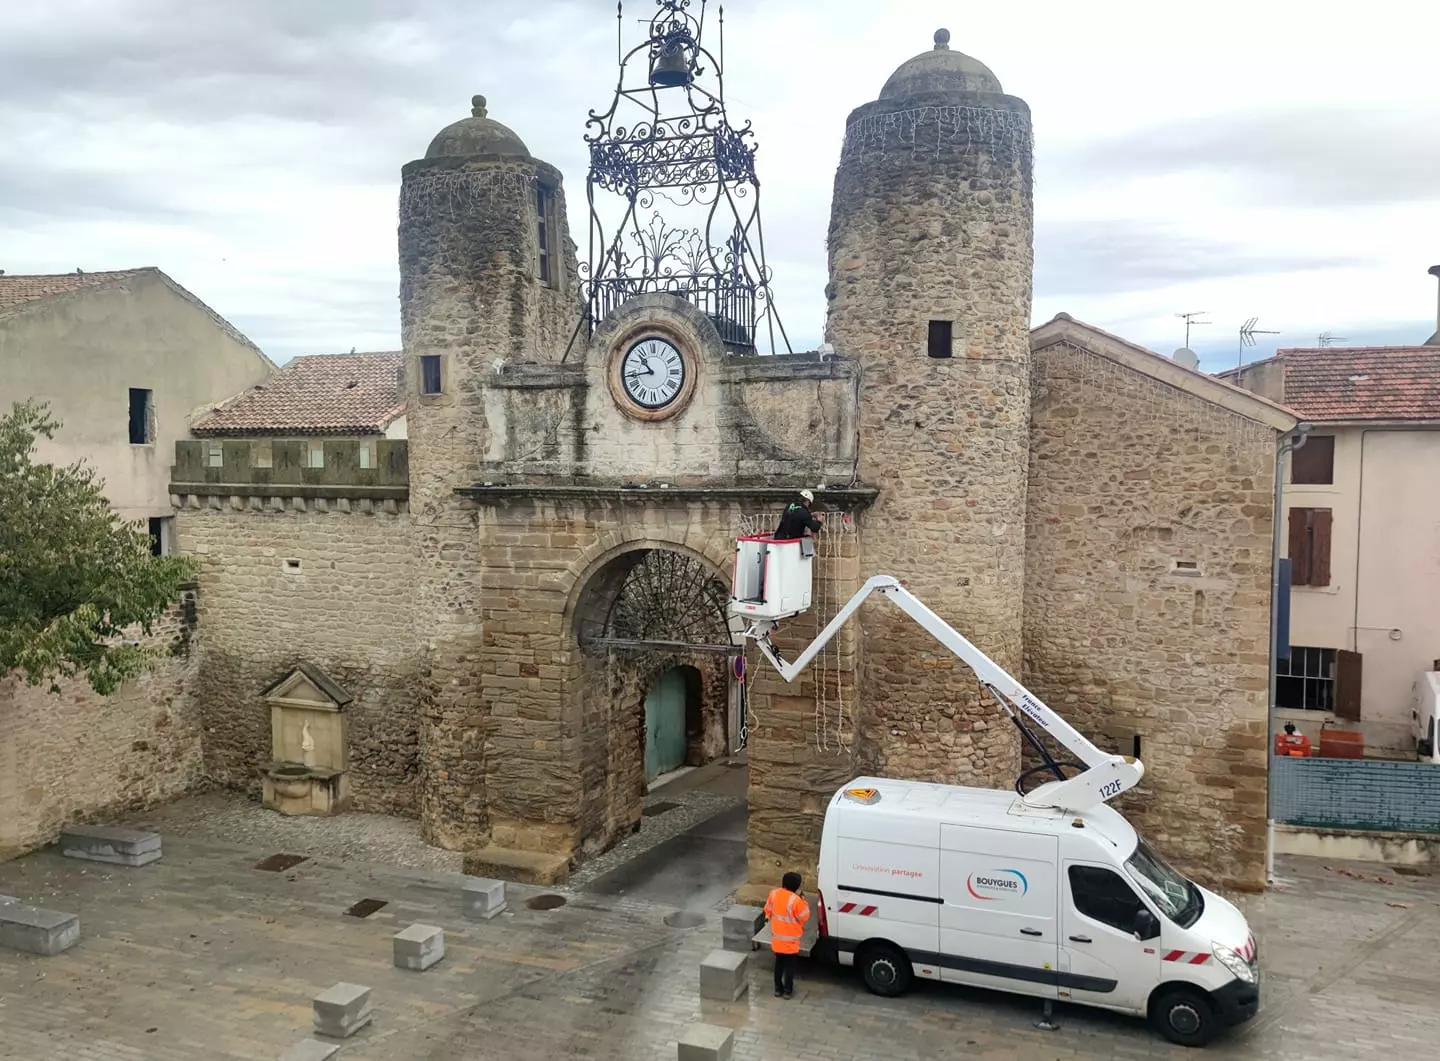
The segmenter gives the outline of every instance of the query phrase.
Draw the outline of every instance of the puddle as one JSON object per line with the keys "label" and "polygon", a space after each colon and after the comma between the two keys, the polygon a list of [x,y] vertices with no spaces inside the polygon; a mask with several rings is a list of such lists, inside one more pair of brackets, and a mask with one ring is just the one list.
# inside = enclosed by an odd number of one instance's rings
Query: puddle
{"label": "puddle", "polygon": [[308,856],[303,856],[291,854],[274,854],[257,863],[254,868],[262,871],[279,872],[290,869],[303,862],[308,860]]}

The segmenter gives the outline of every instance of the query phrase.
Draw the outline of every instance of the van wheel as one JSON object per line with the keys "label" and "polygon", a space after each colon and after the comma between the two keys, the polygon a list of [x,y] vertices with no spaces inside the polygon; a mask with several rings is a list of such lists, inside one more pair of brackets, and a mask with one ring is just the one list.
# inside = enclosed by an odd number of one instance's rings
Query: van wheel
{"label": "van wheel", "polygon": [[1203,1047],[1213,1039],[1218,1030],[1213,1005],[1204,993],[1189,987],[1176,987],[1162,991],[1153,1001],[1151,1007],[1151,1019],[1157,1030],[1171,1042],[1188,1047]]}
{"label": "van wheel", "polygon": [[862,977],[866,986],[872,993],[885,997],[896,997],[901,995],[909,988],[913,973],[909,960],[898,947],[887,943],[873,943],[864,947],[858,958]]}

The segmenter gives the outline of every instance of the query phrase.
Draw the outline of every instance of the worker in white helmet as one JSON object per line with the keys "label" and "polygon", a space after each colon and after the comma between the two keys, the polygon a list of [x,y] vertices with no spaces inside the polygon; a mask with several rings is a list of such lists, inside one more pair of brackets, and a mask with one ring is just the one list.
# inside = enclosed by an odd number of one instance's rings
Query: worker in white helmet
{"label": "worker in white helmet", "polygon": [[791,503],[782,515],[776,530],[772,537],[779,542],[804,538],[808,532],[819,532],[823,527],[823,521],[810,511],[815,497],[809,489],[800,492],[798,501]]}

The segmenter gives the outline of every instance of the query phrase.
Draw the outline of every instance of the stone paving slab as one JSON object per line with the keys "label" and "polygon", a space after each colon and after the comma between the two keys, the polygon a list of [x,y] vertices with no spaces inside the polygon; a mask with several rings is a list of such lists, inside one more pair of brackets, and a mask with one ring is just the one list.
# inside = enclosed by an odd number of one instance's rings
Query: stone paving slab
{"label": "stone paving slab", "polygon": [[[925,983],[902,1000],[881,999],[866,992],[848,971],[801,964],[794,1001],[773,999],[765,957],[750,963],[751,990],[734,1004],[699,999],[699,962],[722,942],[721,918],[711,910],[699,928],[670,928],[663,921],[673,908],[561,889],[567,904],[547,911],[526,905],[542,890],[511,885],[510,910],[492,921],[470,921],[442,891],[372,866],[314,858],[278,874],[252,868],[274,849],[166,838],[167,857],[142,875],[41,853],[0,866],[0,892],[78,912],[87,928],[80,945],[52,959],[19,954],[0,956],[0,1060],[82,1057],[88,1061],[249,1061],[280,1056],[310,1034],[312,997],[341,980],[374,988],[374,1021],[343,1046],[344,1061],[542,1061],[575,1055],[595,1061],[669,1061],[685,1028],[697,1022],[733,1028],[735,1061],[928,1061],[936,1057],[1094,1061],[1187,1058],[1384,1061],[1431,1055],[1440,1034],[1433,984],[1440,981],[1440,877],[1405,878],[1374,866],[1363,871],[1392,883],[1353,880],[1314,860],[1285,860],[1290,888],[1246,900],[1266,973],[1265,1009],[1243,1032],[1198,1054],[1165,1044],[1139,1022],[1069,1006],[1058,1007],[1059,1033],[1036,1029],[1037,1004],[1011,996]],[[447,959],[422,977],[392,967],[392,935],[417,920],[445,929]],[[343,912],[364,897],[387,905],[362,920]]]}

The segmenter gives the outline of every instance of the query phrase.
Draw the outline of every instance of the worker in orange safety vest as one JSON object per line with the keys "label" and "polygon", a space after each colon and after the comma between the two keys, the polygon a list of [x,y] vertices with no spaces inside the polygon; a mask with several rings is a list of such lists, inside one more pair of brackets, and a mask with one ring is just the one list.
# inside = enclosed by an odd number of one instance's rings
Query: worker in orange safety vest
{"label": "worker in orange safety vest", "polygon": [[774,974],[775,997],[780,998],[793,998],[794,967],[797,961],[804,927],[810,916],[810,907],[800,892],[802,880],[800,873],[789,872],[784,875],[781,887],[770,891],[763,912],[769,920],[772,932],[771,944],[775,959]]}

